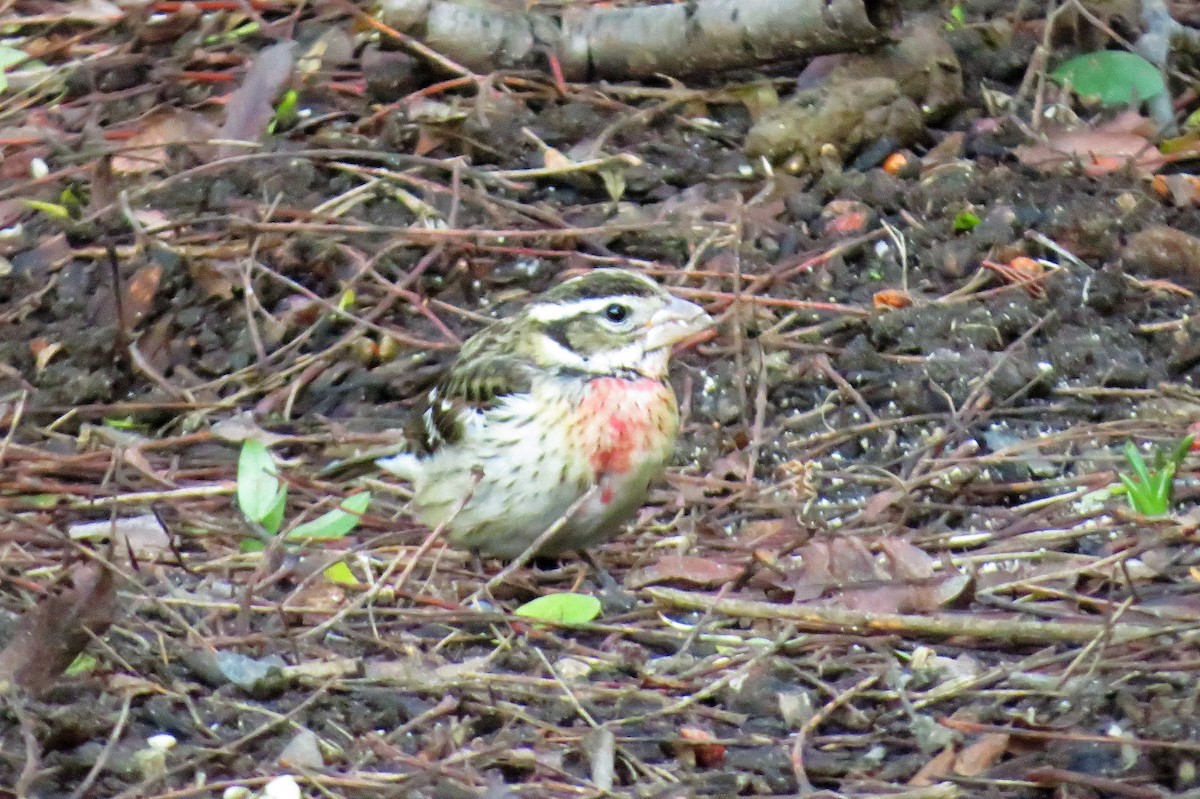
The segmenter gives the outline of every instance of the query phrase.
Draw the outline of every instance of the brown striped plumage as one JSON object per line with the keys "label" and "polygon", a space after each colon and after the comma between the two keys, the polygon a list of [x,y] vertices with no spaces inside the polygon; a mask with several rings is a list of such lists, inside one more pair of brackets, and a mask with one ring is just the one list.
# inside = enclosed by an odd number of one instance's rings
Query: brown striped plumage
{"label": "brown striped plumage", "polygon": [[543,555],[585,548],[610,538],[643,501],[649,481],[660,473],[672,450],[677,426],[676,402],[665,375],[671,346],[712,323],[699,307],[674,297],[648,278],[627,270],[601,269],[559,284],[512,317],[493,323],[468,340],[446,374],[428,396],[412,451],[380,463],[413,483],[415,515],[429,526],[445,525],[452,544],[484,554],[515,558],[588,491],[594,494],[540,550]]}

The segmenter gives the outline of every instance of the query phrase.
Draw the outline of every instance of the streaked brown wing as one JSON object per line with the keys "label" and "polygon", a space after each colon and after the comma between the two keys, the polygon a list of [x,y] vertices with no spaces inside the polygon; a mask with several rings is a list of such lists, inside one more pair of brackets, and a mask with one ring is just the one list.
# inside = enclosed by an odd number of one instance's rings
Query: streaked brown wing
{"label": "streaked brown wing", "polygon": [[502,397],[531,391],[531,369],[529,364],[512,355],[475,351],[455,362],[434,389],[429,392],[425,409],[418,419],[411,436],[424,453],[433,453],[444,444],[454,444],[461,440],[465,415],[470,412],[492,408]]}

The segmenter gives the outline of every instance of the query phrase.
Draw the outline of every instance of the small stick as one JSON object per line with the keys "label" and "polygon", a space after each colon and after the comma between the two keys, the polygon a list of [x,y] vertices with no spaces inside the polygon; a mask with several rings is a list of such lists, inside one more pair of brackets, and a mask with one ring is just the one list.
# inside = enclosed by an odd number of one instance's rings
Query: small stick
{"label": "small stick", "polygon": [[[322,634],[337,624],[348,615],[372,602],[379,593],[405,557],[406,553],[402,549],[391,561],[383,572],[366,591],[327,620],[303,633],[301,637],[309,638]],[[478,484],[478,478],[470,490],[461,498],[449,517],[433,529],[418,548],[408,559],[408,564],[400,576],[396,587],[397,591],[407,580],[419,560],[441,537],[449,525],[471,499]]]}
{"label": "small stick", "polygon": [[115,344],[115,357],[128,367],[130,361],[129,346],[129,329],[124,302],[123,294],[124,288],[120,273],[119,265],[114,244],[110,240],[106,244],[107,259],[109,267],[111,286],[115,304],[117,330]]}

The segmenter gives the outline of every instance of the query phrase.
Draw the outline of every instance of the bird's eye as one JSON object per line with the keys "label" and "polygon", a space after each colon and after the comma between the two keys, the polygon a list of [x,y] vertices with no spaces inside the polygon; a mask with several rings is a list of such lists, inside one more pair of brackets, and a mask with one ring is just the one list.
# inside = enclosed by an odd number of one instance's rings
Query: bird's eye
{"label": "bird's eye", "polygon": [[612,303],[607,306],[604,311],[605,316],[610,322],[619,323],[625,320],[628,316],[629,310],[625,305],[618,303]]}

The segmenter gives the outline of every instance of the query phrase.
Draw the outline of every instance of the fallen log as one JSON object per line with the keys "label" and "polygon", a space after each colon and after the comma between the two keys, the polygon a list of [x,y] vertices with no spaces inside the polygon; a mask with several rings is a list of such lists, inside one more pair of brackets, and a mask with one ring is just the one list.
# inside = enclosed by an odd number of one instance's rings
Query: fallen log
{"label": "fallen log", "polygon": [[383,23],[412,36],[455,62],[476,71],[543,68],[549,56],[558,61],[566,80],[623,79],[665,75],[677,77],[722,71],[837,52],[857,51],[881,43],[898,18],[893,0],[702,0],[625,8],[571,7],[552,13],[537,11],[509,11],[440,0],[384,0],[381,7]]}

